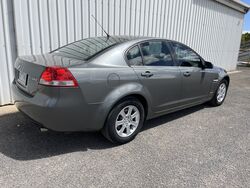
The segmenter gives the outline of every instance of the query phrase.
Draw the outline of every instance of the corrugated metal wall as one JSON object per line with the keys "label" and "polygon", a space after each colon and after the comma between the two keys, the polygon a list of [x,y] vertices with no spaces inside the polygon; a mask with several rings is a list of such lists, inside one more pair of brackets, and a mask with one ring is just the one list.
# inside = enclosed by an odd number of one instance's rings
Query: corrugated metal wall
{"label": "corrugated metal wall", "polygon": [[8,0],[0,0],[0,105],[7,104],[12,102],[12,95],[10,87],[13,77],[13,62],[15,61],[16,55],[14,28],[12,7],[12,2]]}
{"label": "corrugated metal wall", "polygon": [[[15,32],[16,30],[17,49],[18,55],[38,54],[47,52],[71,42],[84,38],[103,34],[100,27],[96,24],[91,15],[94,15],[108,32],[112,35],[134,35],[164,37],[182,42],[190,46],[203,56],[207,60],[212,62],[229,70],[235,69],[240,41],[244,15],[241,13],[212,0],[13,0],[14,4]],[[0,72],[1,74],[0,97],[7,96],[7,100],[3,98],[0,104],[10,101],[10,91],[1,91],[6,84],[12,79],[12,75],[8,76],[7,70],[11,70],[12,62],[5,63],[6,58],[1,55],[1,66]],[[1,48],[6,47],[2,47],[2,36],[0,36]],[[0,23],[0,31],[4,23]],[[2,49],[0,53],[5,52]],[[8,64],[9,68],[5,68]]]}

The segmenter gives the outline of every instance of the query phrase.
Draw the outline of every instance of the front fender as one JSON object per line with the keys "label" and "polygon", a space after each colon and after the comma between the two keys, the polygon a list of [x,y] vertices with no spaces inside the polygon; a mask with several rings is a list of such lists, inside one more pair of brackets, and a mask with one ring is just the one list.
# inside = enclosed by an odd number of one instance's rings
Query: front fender
{"label": "front fender", "polygon": [[217,79],[213,80],[213,82],[212,89],[211,89],[213,94],[215,93],[219,85],[224,78],[228,77],[228,82],[229,80],[229,76],[226,71],[222,68],[218,67],[217,68],[215,65],[214,70],[218,75]]}

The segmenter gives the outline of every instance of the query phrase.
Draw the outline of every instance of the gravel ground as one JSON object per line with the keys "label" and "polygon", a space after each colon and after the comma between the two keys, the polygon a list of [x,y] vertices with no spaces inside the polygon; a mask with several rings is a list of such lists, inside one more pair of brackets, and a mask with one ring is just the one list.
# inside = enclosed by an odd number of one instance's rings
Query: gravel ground
{"label": "gravel ground", "polygon": [[226,101],[222,106],[213,108],[206,105],[202,105],[164,116],[147,122],[143,130],[134,141],[122,146],[116,146],[108,142],[98,133],[73,133],[69,134],[50,132],[40,132],[37,126],[21,115],[14,106],[0,107],[0,187],[118,187],[249,187],[250,183],[250,69],[244,68],[241,73],[231,74],[231,84]]}

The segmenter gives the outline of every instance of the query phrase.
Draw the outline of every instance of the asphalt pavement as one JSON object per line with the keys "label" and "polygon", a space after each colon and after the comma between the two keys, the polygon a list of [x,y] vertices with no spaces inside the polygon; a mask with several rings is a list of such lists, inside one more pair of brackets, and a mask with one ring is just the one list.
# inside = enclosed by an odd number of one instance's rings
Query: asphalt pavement
{"label": "asphalt pavement", "polygon": [[40,132],[38,127],[19,113],[14,106],[8,106],[0,107],[0,188],[11,187],[97,187],[250,187],[250,68],[243,68],[241,73],[231,74],[231,83],[225,103],[219,107],[211,107],[207,105],[201,105],[164,116],[147,122],[142,131],[135,140],[127,144],[120,146],[113,145],[98,133],[72,133]]}

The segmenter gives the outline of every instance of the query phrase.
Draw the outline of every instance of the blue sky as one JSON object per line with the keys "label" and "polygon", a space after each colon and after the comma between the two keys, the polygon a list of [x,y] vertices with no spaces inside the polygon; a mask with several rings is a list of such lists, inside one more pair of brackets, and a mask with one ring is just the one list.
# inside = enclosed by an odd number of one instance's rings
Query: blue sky
{"label": "blue sky", "polygon": [[[244,32],[245,31],[249,31],[250,33],[250,10],[245,16],[244,24],[243,31]],[[250,4],[250,0],[240,0],[243,2],[248,4],[249,6]]]}

